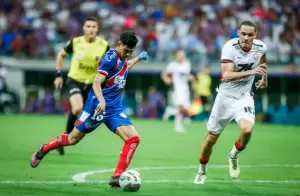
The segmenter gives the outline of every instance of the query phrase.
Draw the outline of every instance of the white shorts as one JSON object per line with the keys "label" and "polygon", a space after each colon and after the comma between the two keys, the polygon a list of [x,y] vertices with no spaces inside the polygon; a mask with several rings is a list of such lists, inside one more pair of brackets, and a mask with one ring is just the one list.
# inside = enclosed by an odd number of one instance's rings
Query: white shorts
{"label": "white shorts", "polygon": [[234,118],[237,123],[238,123],[240,119],[245,119],[253,123],[254,125],[255,119],[255,115],[254,100],[252,96],[248,95],[246,95],[240,98],[230,97],[221,93],[218,93],[215,100],[210,116],[207,125],[208,132],[209,131],[214,134],[219,134],[224,130],[228,123],[230,123]]}
{"label": "white shorts", "polygon": [[182,106],[183,107],[186,109],[188,109],[189,108],[191,104],[190,97],[190,92],[188,91],[174,91],[173,94],[173,99],[174,105],[178,107],[178,106]]}

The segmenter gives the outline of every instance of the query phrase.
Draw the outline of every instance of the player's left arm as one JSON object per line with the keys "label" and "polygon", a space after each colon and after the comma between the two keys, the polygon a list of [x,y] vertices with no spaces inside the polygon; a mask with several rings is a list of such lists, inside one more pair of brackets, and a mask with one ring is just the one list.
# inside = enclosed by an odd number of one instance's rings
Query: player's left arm
{"label": "player's left arm", "polygon": [[[257,89],[267,88],[268,84],[268,81],[267,72],[266,73],[266,74],[262,76],[262,79],[257,82],[256,83],[255,85]],[[265,67],[266,70],[267,71],[267,58],[266,53],[261,57],[260,64],[261,67]]]}
{"label": "player's left arm", "polygon": [[146,51],[142,51],[139,55],[128,61],[128,69],[130,69],[139,62],[142,61],[143,61],[148,59],[148,55]]}

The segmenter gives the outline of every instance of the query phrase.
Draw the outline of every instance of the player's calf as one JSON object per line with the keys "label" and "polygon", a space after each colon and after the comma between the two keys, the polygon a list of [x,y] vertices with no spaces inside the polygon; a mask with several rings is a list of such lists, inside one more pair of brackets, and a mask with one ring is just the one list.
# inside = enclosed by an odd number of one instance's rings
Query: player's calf
{"label": "player's calf", "polygon": [[120,176],[128,167],[140,142],[140,138],[135,130],[133,126],[121,126],[117,128],[116,133],[118,135],[122,138],[125,142],[123,146],[122,150],[120,154],[119,160],[118,162],[115,170],[113,176]]}
{"label": "player's calf", "polygon": [[207,132],[207,134],[202,144],[201,148],[200,159],[200,163],[197,174],[194,180],[194,183],[197,184],[204,184],[206,180],[207,176],[207,164],[211,155],[214,144],[216,143],[219,136],[220,135],[215,135],[210,132]]}
{"label": "player's calf", "polygon": [[74,128],[71,134],[63,134],[59,135],[46,144],[45,144],[38,150],[34,153],[31,159],[31,165],[33,168],[37,167],[40,163],[41,161],[47,153],[53,150],[63,146],[75,145],[77,143],[83,138],[85,134],[80,132],[80,131],[75,128]]}

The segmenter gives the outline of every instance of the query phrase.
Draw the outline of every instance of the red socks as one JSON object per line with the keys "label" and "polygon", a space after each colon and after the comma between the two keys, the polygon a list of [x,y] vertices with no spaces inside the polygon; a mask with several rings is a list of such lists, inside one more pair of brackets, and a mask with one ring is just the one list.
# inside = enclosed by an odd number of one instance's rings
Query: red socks
{"label": "red socks", "polygon": [[42,150],[43,150],[44,153],[46,153],[54,149],[56,149],[62,146],[67,146],[69,144],[68,139],[68,134],[62,134],[58,136],[52,140],[48,143],[44,145]]}
{"label": "red socks", "polygon": [[236,141],[235,144],[236,149],[239,151],[243,151],[246,147],[247,146],[243,146],[238,143],[238,141]]}
{"label": "red socks", "polygon": [[118,162],[115,170],[113,176],[120,176],[128,167],[134,154],[136,149],[138,146],[140,142],[140,138],[137,136],[136,136],[129,139],[125,142],[120,155],[119,160]]}
{"label": "red socks", "polygon": [[209,156],[208,158],[200,158],[200,163],[203,164],[207,164],[209,160]]}

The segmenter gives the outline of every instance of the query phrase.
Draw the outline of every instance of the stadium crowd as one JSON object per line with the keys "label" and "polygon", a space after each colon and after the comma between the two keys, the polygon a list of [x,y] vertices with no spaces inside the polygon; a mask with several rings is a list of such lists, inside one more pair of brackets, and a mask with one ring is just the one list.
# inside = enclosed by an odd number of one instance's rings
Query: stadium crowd
{"label": "stadium crowd", "polygon": [[77,0],[62,1],[58,0],[1,0],[0,5],[0,55],[17,55],[38,58],[54,57],[68,39],[81,34],[81,23],[85,17],[93,15],[99,17],[100,25],[100,35],[107,39],[112,47],[115,43],[120,32],[125,29],[133,29],[138,35],[140,40],[137,53],[141,50],[148,50],[152,60],[167,62],[170,58],[170,54],[179,48],[185,49],[193,64],[199,62],[205,64],[217,59],[224,42],[230,38],[235,37],[238,23],[244,20],[252,20],[257,23],[259,31],[258,38],[263,40],[267,44],[269,53],[268,58],[270,62],[283,63],[300,63],[300,5],[297,0],[219,0],[183,0],[179,1],[171,0],[105,0],[101,1],[89,0],[85,1]]}

